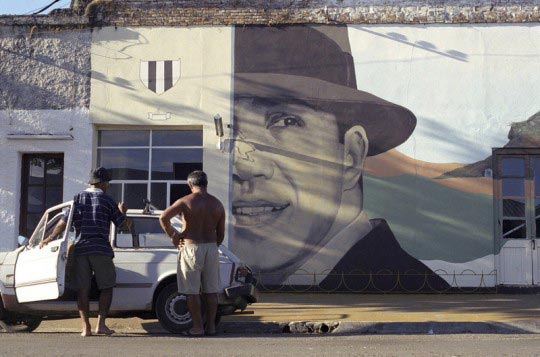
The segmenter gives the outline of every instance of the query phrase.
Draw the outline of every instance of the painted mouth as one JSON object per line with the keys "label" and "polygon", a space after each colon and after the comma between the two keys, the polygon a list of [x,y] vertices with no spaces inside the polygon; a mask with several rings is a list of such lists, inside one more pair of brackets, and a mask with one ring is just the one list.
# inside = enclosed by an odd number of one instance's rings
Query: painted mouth
{"label": "painted mouth", "polygon": [[233,206],[233,214],[237,215],[254,216],[267,214],[282,211],[291,205],[289,204],[285,204],[283,205],[269,205],[247,206]]}
{"label": "painted mouth", "polygon": [[232,212],[236,219],[236,223],[240,225],[255,225],[264,223],[276,218],[291,205],[288,203],[276,203],[265,201],[254,201],[250,202],[244,201],[233,202]]}

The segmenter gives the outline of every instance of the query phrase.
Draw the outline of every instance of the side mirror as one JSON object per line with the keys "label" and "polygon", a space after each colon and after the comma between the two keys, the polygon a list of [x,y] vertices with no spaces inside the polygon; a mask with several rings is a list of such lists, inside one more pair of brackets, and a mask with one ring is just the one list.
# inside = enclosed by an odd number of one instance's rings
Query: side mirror
{"label": "side mirror", "polygon": [[29,240],[29,239],[23,236],[19,235],[18,238],[18,242],[20,246],[26,246],[28,244]]}

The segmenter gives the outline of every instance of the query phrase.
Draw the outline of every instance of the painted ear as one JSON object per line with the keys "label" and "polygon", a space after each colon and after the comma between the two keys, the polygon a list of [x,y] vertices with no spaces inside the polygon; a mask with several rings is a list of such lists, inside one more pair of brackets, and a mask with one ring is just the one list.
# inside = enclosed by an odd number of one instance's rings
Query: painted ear
{"label": "painted ear", "polygon": [[352,127],[345,133],[344,140],[344,175],[343,190],[349,190],[356,187],[363,171],[365,159],[368,151],[368,141],[366,133],[363,127],[358,125]]}

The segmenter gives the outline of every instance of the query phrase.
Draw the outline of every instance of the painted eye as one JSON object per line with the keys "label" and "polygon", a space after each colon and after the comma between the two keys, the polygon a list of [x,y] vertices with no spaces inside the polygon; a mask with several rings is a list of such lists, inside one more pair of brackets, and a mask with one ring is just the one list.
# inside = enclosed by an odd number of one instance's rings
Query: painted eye
{"label": "painted eye", "polygon": [[267,123],[266,128],[276,128],[297,127],[304,127],[305,125],[304,121],[298,116],[282,112],[276,112],[270,113],[267,117]]}

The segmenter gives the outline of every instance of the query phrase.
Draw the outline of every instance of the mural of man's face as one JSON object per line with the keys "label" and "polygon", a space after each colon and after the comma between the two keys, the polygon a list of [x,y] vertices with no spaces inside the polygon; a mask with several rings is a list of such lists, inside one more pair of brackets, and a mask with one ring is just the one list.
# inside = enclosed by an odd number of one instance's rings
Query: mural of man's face
{"label": "mural of man's face", "polygon": [[235,101],[235,120],[233,208],[234,232],[231,242],[232,250],[257,271],[270,271],[288,267],[316,250],[333,223],[340,206],[343,182],[343,144],[340,143],[335,115],[313,109],[307,105],[286,103],[279,104],[248,98]]}

